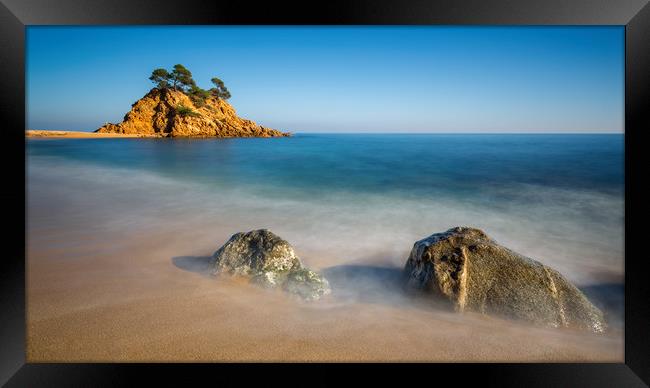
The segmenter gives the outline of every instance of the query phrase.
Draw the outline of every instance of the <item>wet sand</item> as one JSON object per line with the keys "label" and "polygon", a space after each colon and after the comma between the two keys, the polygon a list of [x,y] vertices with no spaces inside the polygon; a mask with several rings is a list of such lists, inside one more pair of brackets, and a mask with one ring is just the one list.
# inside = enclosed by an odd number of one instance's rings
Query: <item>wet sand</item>
{"label": "wet sand", "polygon": [[[196,246],[208,247],[223,243],[205,237],[193,238],[190,234],[150,233],[147,239],[140,235],[117,246],[99,238],[63,249],[30,248],[28,264],[28,362],[145,361],[534,361],[595,361],[620,362],[623,358],[622,334],[618,331],[602,335],[559,329],[536,328],[525,324],[470,313],[458,314],[424,300],[412,301],[402,294],[394,281],[401,268],[369,263],[342,264],[320,269],[329,277],[335,291],[328,299],[314,303],[300,302],[280,292],[268,291],[233,280],[211,278],[202,273],[212,251],[196,252]],[[170,252],[188,252],[189,256],[171,256]],[[96,252],[91,258],[86,254],[89,250]]]}
{"label": "wet sand", "polygon": [[104,133],[77,131],[65,131],[43,130],[25,130],[26,137],[43,138],[117,138],[134,138],[157,137],[153,136],[134,134]]}

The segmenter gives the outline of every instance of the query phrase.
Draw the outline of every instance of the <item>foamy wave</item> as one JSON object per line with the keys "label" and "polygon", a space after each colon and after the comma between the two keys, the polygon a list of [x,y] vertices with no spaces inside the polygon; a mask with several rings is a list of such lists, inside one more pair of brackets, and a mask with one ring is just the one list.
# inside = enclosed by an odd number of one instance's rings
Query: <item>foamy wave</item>
{"label": "foamy wave", "polygon": [[[93,223],[93,232],[129,231],[137,233],[153,229],[167,229],[194,236],[198,240],[225,240],[231,233],[258,228],[269,228],[290,241],[308,262],[318,267],[364,262],[401,267],[414,242],[430,234],[458,225],[469,225],[481,228],[502,244],[556,268],[579,285],[598,282],[600,277],[621,278],[623,273],[623,250],[624,204],[622,196],[593,191],[564,189],[530,185],[503,187],[470,197],[456,197],[451,193],[423,197],[403,196],[398,193],[367,193],[332,189],[320,195],[311,196],[294,188],[263,185],[232,186],[216,180],[199,181],[195,178],[165,176],[148,171],[81,165],[53,157],[31,157],[27,164],[27,189],[32,223],[39,225],[51,224],[70,227]],[[43,204],[49,204],[49,211],[37,211]]]}

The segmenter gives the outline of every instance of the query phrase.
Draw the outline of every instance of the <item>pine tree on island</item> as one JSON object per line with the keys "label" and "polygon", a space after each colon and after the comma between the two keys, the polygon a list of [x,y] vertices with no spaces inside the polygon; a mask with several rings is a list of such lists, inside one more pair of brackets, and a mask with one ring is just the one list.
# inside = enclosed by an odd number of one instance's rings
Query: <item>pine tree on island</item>
{"label": "pine tree on island", "polygon": [[210,96],[220,99],[227,100],[232,96],[222,80],[216,77],[212,78],[211,82],[216,86],[208,90],[203,89],[198,86],[194,80],[190,71],[181,64],[176,64],[171,72],[161,68],[154,69],[149,79],[155,84],[158,89],[162,90],[171,89],[185,93],[197,107],[201,107]]}

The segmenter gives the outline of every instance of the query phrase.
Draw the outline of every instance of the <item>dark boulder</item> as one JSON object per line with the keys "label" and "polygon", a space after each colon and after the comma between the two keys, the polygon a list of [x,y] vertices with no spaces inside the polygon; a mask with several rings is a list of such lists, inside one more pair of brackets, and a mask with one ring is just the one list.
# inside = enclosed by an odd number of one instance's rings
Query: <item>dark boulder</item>
{"label": "dark boulder", "polygon": [[487,314],[502,315],[550,326],[586,329],[601,332],[607,328],[602,313],[578,289],[555,270],[538,262],[499,245],[478,228],[457,227],[430,236],[415,243],[405,266],[404,272],[407,288],[428,292],[449,300],[457,311],[475,311]]}

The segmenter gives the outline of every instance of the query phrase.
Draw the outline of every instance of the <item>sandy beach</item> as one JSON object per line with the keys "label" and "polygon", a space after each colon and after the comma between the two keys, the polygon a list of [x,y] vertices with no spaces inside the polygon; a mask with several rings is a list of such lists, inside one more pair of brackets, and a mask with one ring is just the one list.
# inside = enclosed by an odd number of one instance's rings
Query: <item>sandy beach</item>
{"label": "sandy beach", "polygon": [[[395,298],[387,298],[379,289],[388,285],[378,282],[365,289],[350,293],[348,298],[331,298],[315,303],[300,302],[285,295],[229,280],[213,279],[200,273],[211,252],[193,256],[170,257],[170,245],[177,252],[194,252],[196,246],[210,246],[212,241],[188,241],[188,236],[152,235],[147,244],[133,241],[111,250],[102,242],[104,254],[81,260],[57,261],[57,252],[31,251],[28,266],[28,335],[27,358],[28,362],[123,361],[525,361],[622,361],[623,349],[620,332],[604,335],[531,327],[527,325],[474,314],[457,314],[423,301],[414,304],[399,296],[395,287]],[[369,264],[357,264],[328,271],[335,288],[352,275],[364,280],[377,273],[399,273],[399,269]],[[166,248],[160,249],[160,241],[165,241]]]}
{"label": "sandy beach", "polygon": [[39,138],[73,138],[77,139],[86,138],[140,138],[155,137],[146,135],[132,134],[106,133],[87,132],[81,131],[66,131],[44,130],[25,130],[26,137]]}

